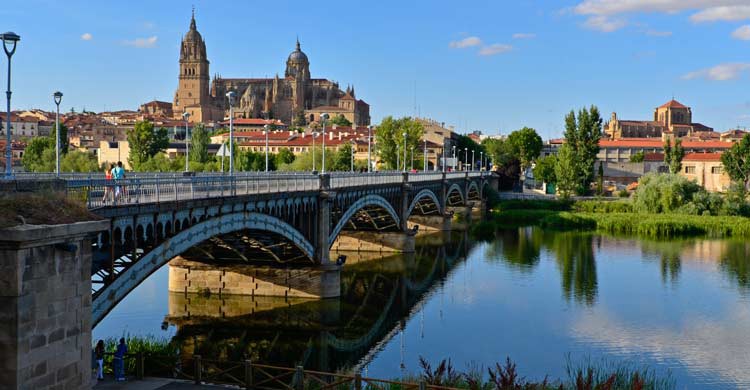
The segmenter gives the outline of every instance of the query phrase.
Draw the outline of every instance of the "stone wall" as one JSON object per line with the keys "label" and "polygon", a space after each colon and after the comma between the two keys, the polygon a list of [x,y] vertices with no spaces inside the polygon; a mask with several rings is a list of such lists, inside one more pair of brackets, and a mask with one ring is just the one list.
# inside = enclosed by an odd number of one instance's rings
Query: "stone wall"
{"label": "stone wall", "polygon": [[25,225],[0,231],[0,305],[3,309],[0,313],[0,389],[88,389],[91,385],[91,242],[87,234],[107,229],[108,221],[99,221],[52,226]]}

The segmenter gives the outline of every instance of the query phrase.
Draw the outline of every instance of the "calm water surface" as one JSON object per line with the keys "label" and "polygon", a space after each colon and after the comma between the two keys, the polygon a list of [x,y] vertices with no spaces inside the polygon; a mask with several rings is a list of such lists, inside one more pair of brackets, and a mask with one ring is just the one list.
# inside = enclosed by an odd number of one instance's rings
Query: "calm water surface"
{"label": "calm water surface", "polygon": [[238,360],[250,355],[255,360],[284,365],[304,364],[306,368],[332,370],[362,369],[371,377],[394,377],[419,371],[418,360],[421,355],[434,362],[449,357],[457,368],[488,366],[510,355],[526,378],[565,377],[566,360],[626,362],[647,366],[662,374],[671,373],[679,388],[750,388],[750,243],[723,240],[694,240],[659,242],[577,233],[545,232],[535,228],[500,230],[490,242],[478,242],[463,233],[418,245],[418,254],[371,260],[350,256],[342,274],[342,299],[322,301],[286,301],[282,298],[191,296],[167,291],[169,269],[165,266],[136,289],[94,329],[94,339],[127,334],[174,338],[184,353]]}

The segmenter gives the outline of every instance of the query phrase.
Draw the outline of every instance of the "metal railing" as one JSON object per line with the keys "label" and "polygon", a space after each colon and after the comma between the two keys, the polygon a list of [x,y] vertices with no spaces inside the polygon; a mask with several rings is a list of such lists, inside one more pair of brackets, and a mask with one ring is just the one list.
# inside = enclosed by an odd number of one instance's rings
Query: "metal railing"
{"label": "metal railing", "polygon": [[[190,175],[171,173],[128,173],[127,179],[107,180],[102,176],[86,174],[64,174],[59,177],[65,181],[68,195],[85,202],[90,209],[108,206],[127,205],[205,199],[219,197],[320,190],[324,184],[323,175],[316,175],[308,172],[300,173],[251,173],[247,172],[232,175],[210,173]],[[443,175],[449,180],[486,176],[488,172],[432,172],[406,173],[395,171],[391,172],[363,173],[338,172],[327,174],[329,178],[328,188],[335,189],[351,187],[396,184],[405,182],[426,182],[443,180]],[[26,174],[19,180],[40,180],[48,178],[54,178],[54,174]]]}

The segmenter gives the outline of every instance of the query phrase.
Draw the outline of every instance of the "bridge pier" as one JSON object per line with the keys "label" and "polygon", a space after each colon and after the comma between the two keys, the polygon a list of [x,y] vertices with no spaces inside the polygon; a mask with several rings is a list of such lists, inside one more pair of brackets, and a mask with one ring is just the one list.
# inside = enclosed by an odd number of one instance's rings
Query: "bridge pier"
{"label": "bridge pier", "polygon": [[411,253],[415,251],[415,243],[416,229],[409,229],[403,232],[383,232],[361,231],[342,231],[331,247],[331,251],[348,251],[381,252]]}
{"label": "bridge pier", "polygon": [[333,264],[281,268],[277,265],[247,265],[243,264],[221,265],[210,265],[177,257],[169,262],[169,291],[191,294],[216,295],[228,294],[233,295],[286,297],[318,299],[336,297],[340,296],[340,266]]}
{"label": "bridge pier", "polygon": [[22,225],[0,231],[0,305],[3,309],[0,314],[0,387],[14,389],[49,389],[53,388],[80,389],[90,389],[91,367],[91,263],[92,259],[90,234],[108,229],[109,221],[96,221],[50,226]]}
{"label": "bridge pier", "polygon": [[428,234],[436,232],[453,230],[451,222],[453,217],[453,215],[449,213],[445,215],[433,214],[435,215],[412,215],[408,221],[408,227],[412,230],[415,226],[419,226],[418,232]]}

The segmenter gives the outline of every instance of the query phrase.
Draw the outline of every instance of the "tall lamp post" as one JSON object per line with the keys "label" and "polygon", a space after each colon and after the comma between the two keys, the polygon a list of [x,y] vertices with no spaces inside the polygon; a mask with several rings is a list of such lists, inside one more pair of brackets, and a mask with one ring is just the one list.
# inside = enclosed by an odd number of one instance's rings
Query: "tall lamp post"
{"label": "tall lamp post", "polygon": [[425,138],[424,143],[424,153],[423,159],[424,157],[423,167],[423,171],[426,172],[428,163],[427,160],[427,141]]}
{"label": "tall lamp post", "polygon": [[368,143],[367,172],[370,173],[371,171],[371,138],[372,126],[368,126]]}
{"label": "tall lamp post", "polygon": [[264,126],[265,138],[265,172],[268,173],[269,169],[269,133],[270,127],[268,123],[267,122]]}
{"label": "tall lamp post", "polygon": [[453,167],[453,171],[457,170],[456,169],[456,163],[457,165],[456,156],[456,147],[454,144],[452,147],[452,151]]}
{"label": "tall lamp post", "polygon": [[314,173],[315,169],[315,163],[316,165],[315,156],[315,138],[317,134],[316,132],[311,132],[312,140],[312,170]]}
{"label": "tall lamp post", "polygon": [[[236,94],[234,91],[230,91],[225,95],[227,96],[230,110],[230,116],[229,120],[230,124],[229,133],[229,147],[230,153],[229,168],[229,172],[232,176],[234,172],[234,164],[233,141],[233,107],[235,99]],[[224,156],[222,156],[222,164],[224,160]]]}
{"label": "tall lamp post", "polygon": [[351,151],[351,155],[350,164],[351,162],[350,171],[353,172],[354,172],[354,163],[356,148],[355,150],[356,145],[356,141],[352,139],[351,144],[352,148]]}
{"label": "tall lamp post", "polygon": [[483,171],[484,169],[484,168],[483,151],[480,151],[480,171]]}
{"label": "tall lamp post", "polygon": [[322,164],[321,173],[325,173],[325,151],[326,153],[325,140],[326,136],[325,131],[326,122],[330,116],[326,113],[322,113],[320,116],[321,121],[322,125]]}
{"label": "tall lamp post", "polygon": [[403,168],[403,172],[406,172],[407,158],[407,135],[409,135],[405,132],[401,135],[403,135],[404,143],[404,149],[403,164],[404,162]]}
{"label": "tall lamp post", "polygon": [[55,172],[57,177],[59,177],[60,171],[60,145],[61,147],[60,138],[60,133],[59,112],[59,108],[63,94],[57,90],[53,95],[54,102],[56,105],[56,119],[55,123],[56,137],[56,168]]}
{"label": "tall lamp post", "polygon": [[471,166],[470,170],[473,171],[475,167],[475,151],[473,148],[472,153]]}
{"label": "tall lamp post", "polygon": [[[465,155],[464,164],[465,166],[468,162],[468,147],[465,147],[464,149],[465,151]],[[466,170],[466,167],[463,168]]]}
{"label": "tall lamp post", "polygon": [[189,172],[189,121],[190,113],[185,111],[182,115],[185,120],[185,145],[186,151],[185,168],[185,172]]}
{"label": "tall lamp post", "polygon": [[[21,37],[13,32],[8,32],[0,34],[0,38],[3,42],[3,48],[8,58],[8,66],[7,89],[6,93],[7,101],[6,134],[6,166],[5,179],[12,179],[12,149],[11,126],[11,57],[15,52],[18,40],[19,42]],[[7,45],[12,42],[12,49]]]}

